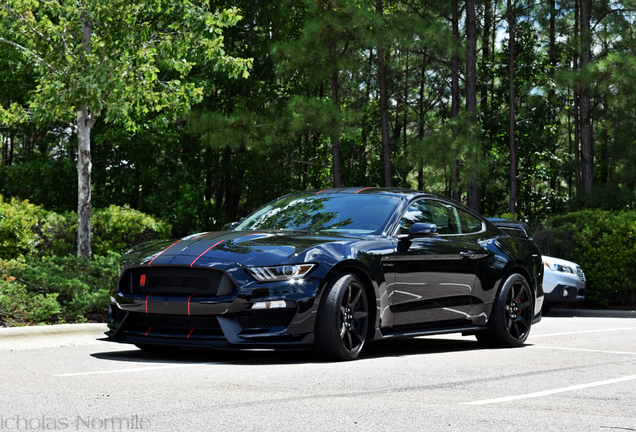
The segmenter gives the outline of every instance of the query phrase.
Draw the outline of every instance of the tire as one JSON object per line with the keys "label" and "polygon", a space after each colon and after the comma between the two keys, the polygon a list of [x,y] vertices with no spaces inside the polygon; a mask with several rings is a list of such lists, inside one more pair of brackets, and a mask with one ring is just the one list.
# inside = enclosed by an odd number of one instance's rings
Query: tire
{"label": "tire", "polygon": [[316,335],[315,342],[315,348],[320,356],[329,360],[341,361],[354,360],[360,355],[366,339],[369,321],[369,305],[367,295],[362,283],[354,274],[344,274],[335,277],[326,288],[319,308],[315,330]]}
{"label": "tire", "polygon": [[490,317],[488,330],[476,334],[477,340],[483,345],[491,347],[518,347],[524,344],[529,334],[534,315],[534,304],[532,292],[526,279],[522,275],[514,273],[507,277],[495,298]]}

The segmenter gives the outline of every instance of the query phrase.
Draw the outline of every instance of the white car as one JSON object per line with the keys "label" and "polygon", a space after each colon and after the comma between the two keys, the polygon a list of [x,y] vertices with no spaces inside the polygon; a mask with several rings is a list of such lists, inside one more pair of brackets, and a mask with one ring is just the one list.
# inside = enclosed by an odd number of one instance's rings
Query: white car
{"label": "white car", "polygon": [[585,293],[586,277],[581,267],[576,263],[562,259],[547,256],[543,255],[544,272],[543,283],[543,288],[545,296],[544,305],[544,312],[554,305],[562,305],[570,303],[583,301],[585,297]]}

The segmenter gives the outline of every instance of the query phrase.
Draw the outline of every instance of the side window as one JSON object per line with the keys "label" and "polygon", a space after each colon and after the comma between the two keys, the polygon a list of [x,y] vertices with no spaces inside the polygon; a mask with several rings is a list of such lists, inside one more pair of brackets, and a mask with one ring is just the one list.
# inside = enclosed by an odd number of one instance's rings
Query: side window
{"label": "side window", "polygon": [[421,200],[412,204],[405,213],[400,222],[400,234],[408,234],[409,230],[414,223],[432,223],[436,225],[440,235],[466,234],[479,232],[482,228],[482,224],[481,220],[458,208],[453,205],[434,200]]}
{"label": "side window", "polygon": [[461,229],[462,233],[474,233],[478,232],[482,230],[482,222],[481,220],[462,210],[458,210],[459,217],[461,224]]}
{"label": "side window", "polygon": [[432,215],[433,223],[437,226],[439,235],[450,234],[462,234],[461,227],[457,209],[454,206],[437,201],[431,201],[427,201],[427,205]]}
{"label": "side window", "polygon": [[410,206],[400,221],[400,234],[408,234],[409,230],[414,223],[434,223],[432,217],[431,213],[428,209],[425,201],[421,200],[414,203]]}

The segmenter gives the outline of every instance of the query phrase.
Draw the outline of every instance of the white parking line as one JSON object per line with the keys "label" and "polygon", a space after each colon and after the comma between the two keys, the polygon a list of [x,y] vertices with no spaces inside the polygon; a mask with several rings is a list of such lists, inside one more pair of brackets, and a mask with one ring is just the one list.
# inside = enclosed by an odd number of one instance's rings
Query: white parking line
{"label": "white parking line", "polygon": [[602,353],[609,354],[632,355],[636,355],[636,352],[611,351],[605,350],[584,349],[578,348],[561,347],[545,346],[529,345],[526,347],[531,348],[546,349],[563,350],[576,351],[587,352]]}
{"label": "white parking line", "polygon": [[61,374],[53,375],[56,377],[67,377],[87,375],[112,374],[115,373],[142,372],[147,371],[167,369],[171,369],[188,367],[208,365],[214,365],[225,364],[225,362],[209,362],[207,363],[201,363],[179,364],[168,365],[158,366],[153,366],[137,368],[121,369],[101,371],[83,372],[75,373]]}
{"label": "white parking line", "polygon": [[544,334],[532,334],[530,338],[547,337],[558,336],[576,334],[580,334],[600,332],[613,331],[618,331],[631,330],[636,331],[636,327],[623,327],[621,328],[610,328],[602,329],[586,330],[567,332],[558,333]]}
{"label": "white parking line", "polygon": [[555,389],[532,393],[491,399],[460,403],[463,405],[481,405],[501,403],[516,400],[541,397],[561,393],[573,391],[595,387],[619,383],[629,381],[636,380],[636,375],[602,381]]}

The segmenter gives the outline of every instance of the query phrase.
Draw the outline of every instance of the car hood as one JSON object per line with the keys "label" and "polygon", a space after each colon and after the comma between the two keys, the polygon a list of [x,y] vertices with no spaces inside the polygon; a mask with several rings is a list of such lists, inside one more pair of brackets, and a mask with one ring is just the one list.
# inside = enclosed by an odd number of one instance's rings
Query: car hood
{"label": "car hood", "polygon": [[[216,262],[232,262],[245,266],[278,264],[313,261],[319,257],[314,256],[318,251],[341,255],[347,249],[346,245],[360,241],[365,238],[332,233],[320,233],[304,231],[288,231],[272,230],[270,231],[230,231],[195,234],[176,241],[155,241],[142,244],[128,251],[122,259],[123,266],[138,265],[147,265],[151,266],[166,265],[211,266]],[[331,247],[324,247],[327,243]]]}

